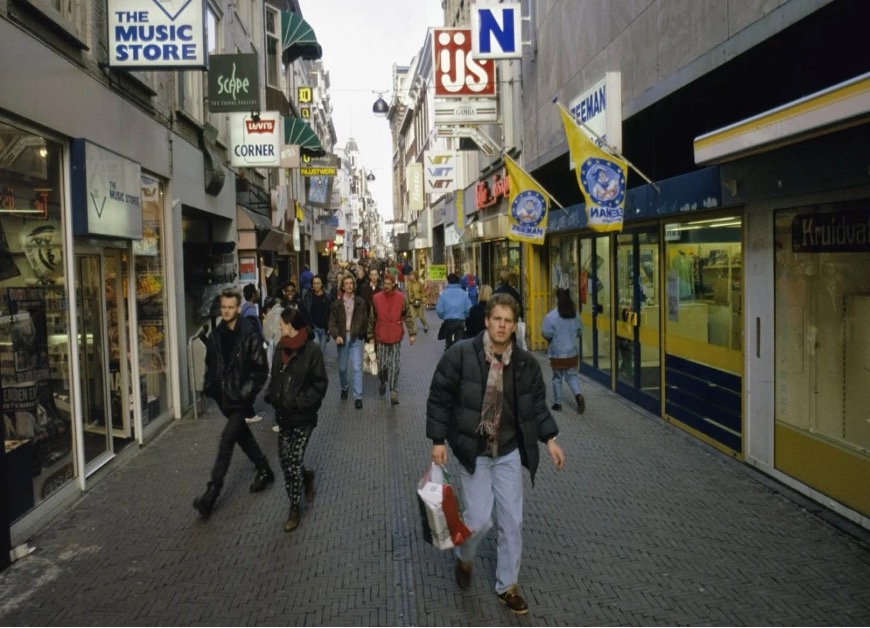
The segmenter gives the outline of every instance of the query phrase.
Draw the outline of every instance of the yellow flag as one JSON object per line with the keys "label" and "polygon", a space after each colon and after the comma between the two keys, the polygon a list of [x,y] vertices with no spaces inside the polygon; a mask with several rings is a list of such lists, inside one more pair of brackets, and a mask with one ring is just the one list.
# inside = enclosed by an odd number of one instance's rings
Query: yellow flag
{"label": "yellow flag", "polygon": [[559,105],[571,158],[574,163],[578,183],[585,200],[588,225],[592,230],[602,232],[621,231],[623,223],[627,173],[627,163],[601,150],[575,122],[571,115],[563,106]]}
{"label": "yellow flag", "polygon": [[505,155],[505,165],[510,182],[509,205],[509,227],[508,239],[535,244],[543,244],[547,229],[548,211],[548,196],[542,187],[535,182],[533,178],[509,157]]}

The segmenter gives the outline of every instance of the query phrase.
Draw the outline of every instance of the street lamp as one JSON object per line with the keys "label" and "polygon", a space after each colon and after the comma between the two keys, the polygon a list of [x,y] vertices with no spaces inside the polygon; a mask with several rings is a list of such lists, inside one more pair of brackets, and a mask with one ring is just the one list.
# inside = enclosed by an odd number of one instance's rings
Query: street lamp
{"label": "street lamp", "polygon": [[374,103],[372,107],[372,111],[375,116],[386,118],[389,111],[389,107],[388,103],[384,100],[383,95],[386,92],[379,92],[375,91],[374,93],[378,94],[378,98]]}
{"label": "street lamp", "polygon": [[375,181],[376,178],[374,174],[370,172],[370,173],[367,174],[366,179],[367,181],[372,182],[370,181]]}

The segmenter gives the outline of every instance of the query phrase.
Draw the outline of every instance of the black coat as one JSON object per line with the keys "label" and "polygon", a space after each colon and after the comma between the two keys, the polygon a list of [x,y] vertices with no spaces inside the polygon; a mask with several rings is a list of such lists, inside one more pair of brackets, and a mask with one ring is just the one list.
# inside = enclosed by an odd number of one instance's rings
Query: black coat
{"label": "black coat", "polygon": [[238,334],[231,352],[231,359],[225,364],[222,348],[222,336],[230,331],[222,321],[208,338],[206,361],[206,371],[204,381],[205,394],[216,400],[223,414],[227,416],[233,413],[241,413],[247,416],[254,416],[253,402],[265,383],[268,375],[268,366],[264,343],[256,324],[251,318],[240,316],[237,320]]}
{"label": "black coat", "polygon": [[305,344],[299,349],[291,353],[288,362],[284,364],[282,354],[284,350],[277,346],[273,360],[269,390],[270,398],[276,414],[276,421],[280,427],[287,428],[317,424],[319,410],[328,387],[328,379],[321,350],[310,336]]}
{"label": "black coat", "polygon": [[[461,341],[445,352],[441,358],[432,379],[427,406],[426,436],[437,443],[446,441],[459,461],[470,473],[474,473],[481,436],[478,432],[488,372],[483,346],[483,332],[473,339]],[[512,405],[518,425],[517,438],[522,463],[529,471],[533,482],[539,459],[538,441],[544,443],[558,434],[558,428],[546,405],[546,389],[539,364],[532,354],[519,348],[514,344],[510,367],[507,373],[512,373],[514,398],[504,400]]]}

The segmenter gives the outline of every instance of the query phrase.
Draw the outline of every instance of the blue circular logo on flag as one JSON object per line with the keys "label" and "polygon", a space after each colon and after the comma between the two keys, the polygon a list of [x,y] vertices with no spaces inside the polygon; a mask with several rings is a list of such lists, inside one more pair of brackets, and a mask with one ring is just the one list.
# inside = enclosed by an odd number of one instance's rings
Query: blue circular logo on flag
{"label": "blue circular logo on flag", "polygon": [[624,200],[626,183],[623,169],[613,162],[605,159],[597,158],[589,158],[582,164],[580,174],[581,181],[585,194],[596,204],[603,207],[614,208],[619,207]]}
{"label": "blue circular logo on flag", "polygon": [[511,214],[516,221],[522,226],[531,227],[537,226],[543,219],[546,211],[546,205],[545,200],[542,194],[535,190],[525,190],[518,194],[511,205]]}

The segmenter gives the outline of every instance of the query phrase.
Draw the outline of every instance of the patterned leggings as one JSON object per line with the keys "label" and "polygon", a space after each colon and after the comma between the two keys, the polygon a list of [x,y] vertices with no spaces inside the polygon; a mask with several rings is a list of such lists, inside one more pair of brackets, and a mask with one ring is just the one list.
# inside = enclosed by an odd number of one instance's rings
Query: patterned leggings
{"label": "patterned leggings", "polygon": [[285,480],[285,487],[292,507],[299,507],[304,486],[303,475],[305,469],[303,465],[305,451],[315,426],[306,426],[287,428],[280,428],[278,440],[278,453]]}
{"label": "patterned leggings", "polygon": [[398,383],[400,362],[400,354],[401,342],[392,344],[376,343],[376,351],[378,362],[378,375],[381,382],[388,384],[391,392],[396,392]]}

